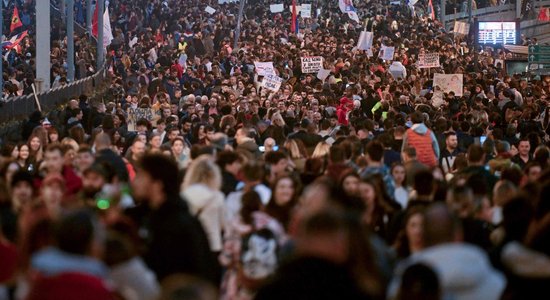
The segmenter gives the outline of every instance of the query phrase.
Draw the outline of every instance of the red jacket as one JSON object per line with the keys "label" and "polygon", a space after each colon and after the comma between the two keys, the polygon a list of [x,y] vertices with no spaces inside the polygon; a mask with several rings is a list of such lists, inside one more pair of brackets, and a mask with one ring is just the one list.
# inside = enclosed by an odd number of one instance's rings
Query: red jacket
{"label": "red jacket", "polygon": [[115,299],[113,293],[108,290],[101,279],[93,276],[81,273],[73,273],[69,272],[58,275],[49,277],[42,277],[36,280],[33,284],[26,300],[55,300],[59,299],[70,300],[108,300]]}

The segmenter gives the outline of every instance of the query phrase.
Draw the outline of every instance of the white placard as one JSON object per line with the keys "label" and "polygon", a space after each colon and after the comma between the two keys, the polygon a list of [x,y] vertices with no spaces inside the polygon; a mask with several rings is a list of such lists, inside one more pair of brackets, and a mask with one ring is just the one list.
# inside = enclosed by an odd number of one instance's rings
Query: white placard
{"label": "white placard", "polygon": [[457,33],[458,34],[467,35],[469,34],[470,24],[466,22],[458,21],[456,21],[454,25],[453,32]]}
{"label": "white placard", "polygon": [[323,67],[323,57],[321,56],[316,56],[312,57],[302,57],[301,59],[302,73],[318,73]]}
{"label": "white placard", "polygon": [[418,67],[419,68],[425,68],[440,67],[439,56],[439,54],[434,52],[435,53],[429,53],[419,54]]}
{"label": "white placard", "polygon": [[300,14],[302,18],[311,18],[311,4],[302,4]]}
{"label": "white placard", "polygon": [[380,51],[379,58],[383,59],[384,60],[393,60],[395,51],[395,47],[390,47],[382,46],[381,50]]}
{"label": "white placard", "polygon": [[463,74],[434,74],[433,81],[433,87],[439,87],[442,91],[447,93],[453,91],[455,95],[461,97],[463,94]]}
{"label": "white placard", "polygon": [[284,11],[284,4],[280,3],[282,4],[274,4],[270,5],[270,12],[273,13],[279,13]]}
{"label": "white placard", "polygon": [[329,69],[320,69],[317,74],[317,78],[323,81],[327,80],[326,79],[330,74],[331,70]]}
{"label": "white placard", "polygon": [[206,12],[212,15],[213,14],[216,12],[216,9],[213,8],[209,6],[208,5],[205,9],[205,13]]}
{"label": "white placard", "polygon": [[259,76],[264,76],[272,74],[274,74],[274,69],[273,62],[254,62],[255,67],[256,71]]}
{"label": "white placard", "polygon": [[283,80],[283,79],[273,74],[271,74],[264,77],[261,84],[261,87],[277,92],[280,88],[282,84]]}
{"label": "white placard", "polygon": [[373,39],[373,34],[372,32],[362,31],[359,38],[357,46],[357,49],[362,50],[367,50],[371,48],[372,47]]}

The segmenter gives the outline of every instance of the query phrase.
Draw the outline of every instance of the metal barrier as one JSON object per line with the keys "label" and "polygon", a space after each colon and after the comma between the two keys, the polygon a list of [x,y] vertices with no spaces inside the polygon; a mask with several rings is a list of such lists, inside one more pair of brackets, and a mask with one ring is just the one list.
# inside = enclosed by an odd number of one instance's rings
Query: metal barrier
{"label": "metal barrier", "polygon": [[[42,92],[37,95],[42,109],[45,114],[65,104],[72,98],[77,97],[83,94],[91,94],[107,77],[106,67],[107,61],[105,65],[93,75],[73,82],[61,87]],[[0,125],[12,121],[17,121],[25,119],[34,111],[38,109],[36,103],[34,94],[30,94],[6,99],[0,102]],[[86,33],[86,29],[75,21],[75,33],[81,35]],[[50,2],[51,11],[53,16],[61,18],[61,12]]]}

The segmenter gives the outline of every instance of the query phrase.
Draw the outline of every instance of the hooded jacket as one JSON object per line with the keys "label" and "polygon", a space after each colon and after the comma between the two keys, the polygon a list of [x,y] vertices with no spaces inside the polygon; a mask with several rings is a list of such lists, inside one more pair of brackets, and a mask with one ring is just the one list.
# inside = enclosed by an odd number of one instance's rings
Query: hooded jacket
{"label": "hooded jacket", "polygon": [[211,251],[218,252],[222,250],[222,232],[224,221],[224,194],[217,190],[214,190],[203,184],[193,184],[184,190],[181,195],[187,202],[191,214],[197,217],[201,223],[206,233],[209,243]]}
{"label": "hooded jacket", "polygon": [[[429,166],[435,166],[439,163],[440,153],[439,145],[435,135],[425,124],[421,123],[417,123],[407,130],[403,138],[403,142],[402,151],[407,147],[412,147],[416,148],[417,152],[417,159],[421,162]],[[424,144],[418,145],[417,142],[424,139],[428,139],[427,134],[429,134],[429,139],[431,143],[431,149],[434,152],[429,152],[430,148],[429,145]],[[417,134],[417,137],[413,136],[413,134]],[[431,155],[436,156],[432,159]]]}

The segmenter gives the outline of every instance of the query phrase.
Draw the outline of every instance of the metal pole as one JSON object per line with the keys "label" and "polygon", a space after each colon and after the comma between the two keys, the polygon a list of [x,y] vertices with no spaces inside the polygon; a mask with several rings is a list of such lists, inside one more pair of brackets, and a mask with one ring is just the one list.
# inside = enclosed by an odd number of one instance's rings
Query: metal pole
{"label": "metal pole", "polygon": [[60,7],[59,7],[62,19],[64,22],[66,19],[66,5],[65,1],[67,0],[62,0],[58,1],[60,2]]}
{"label": "metal pole", "polygon": [[48,91],[50,88],[50,71],[51,67],[50,62],[50,28],[51,30],[50,21],[50,5],[49,1],[36,1],[36,60],[36,76],[37,80],[41,80],[43,82],[41,91]]}
{"label": "metal pole", "polygon": [[440,2],[441,16],[441,20],[442,26],[445,30],[446,28],[445,24],[446,24],[445,20],[446,12],[446,0],[441,0]]}
{"label": "metal pole", "polygon": [[472,0],[468,0],[468,23],[471,24],[472,22]]}
{"label": "metal pole", "polygon": [[86,0],[86,28],[90,34],[91,36],[92,28],[92,20],[93,16],[92,5],[92,0]]}
{"label": "metal pole", "polygon": [[103,67],[104,55],[103,38],[104,34],[103,29],[104,24],[103,20],[104,8],[104,0],[99,0],[96,5],[98,5],[98,27],[97,48],[97,70],[101,69],[102,65]]}
{"label": "metal pole", "polygon": [[240,38],[241,25],[243,14],[244,8],[246,0],[240,0],[240,3],[239,12],[237,24],[235,32],[235,37],[233,49],[237,49],[238,45],[239,38]]}
{"label": "metal pole", "polygon": [[66,20],[67,32],[67,64],[68,68],[67,75],[67,79],[69,82],[73,82],[75,78],[75,69],[74,60],[75,56],[74,49],[74,0],[67,0],[67,16]]}

